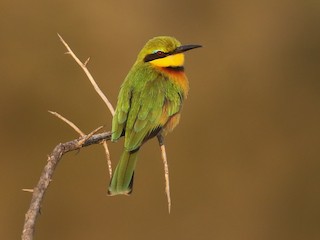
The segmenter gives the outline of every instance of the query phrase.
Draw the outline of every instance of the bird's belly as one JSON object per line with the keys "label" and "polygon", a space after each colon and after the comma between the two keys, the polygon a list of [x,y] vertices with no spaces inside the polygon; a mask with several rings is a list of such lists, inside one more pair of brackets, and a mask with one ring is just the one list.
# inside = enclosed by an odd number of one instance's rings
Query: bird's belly
{"label": "bird's belly", "polygon": [[180,113],[176,113],[176,114],[170,117],[169,118],[165,124],[164,123],[163,131],[163,135],[165,135],[170,132],[179,124],[180,118]]}

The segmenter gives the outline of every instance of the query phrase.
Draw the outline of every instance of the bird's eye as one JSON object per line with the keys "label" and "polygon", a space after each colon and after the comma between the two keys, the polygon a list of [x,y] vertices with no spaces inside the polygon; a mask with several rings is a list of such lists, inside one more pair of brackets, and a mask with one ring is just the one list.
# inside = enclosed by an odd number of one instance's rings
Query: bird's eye
{"label": "bird's eye", "polygon": [[159,56],[164,56],[164,52],[160,51],[158,51],[155,53]]}

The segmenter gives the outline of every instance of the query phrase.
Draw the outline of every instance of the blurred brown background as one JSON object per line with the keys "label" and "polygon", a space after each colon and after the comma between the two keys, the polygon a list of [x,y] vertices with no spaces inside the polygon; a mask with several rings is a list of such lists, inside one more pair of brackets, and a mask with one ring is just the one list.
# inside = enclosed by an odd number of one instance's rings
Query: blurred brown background
{"label": "blurred brown background", "polygon": [[[217,239],[221,240],[242,239],[320,239],[320,160],[319,156],[320,116],[320,1],[227,1],[221,0],[185,1],[7,1],[0,2],[0,66],[1,96],[0,105],[1,162],[0,187],[2,191],[0,205],[0,239],[19,239],[26,211],[32,196],[21,188],[31,188],[35,185],[46,162],[47,156],[58,143],[74,139],[78,136],[68,126],[49,114],[47,110],[57,111],[76,123],[84,131],[88,132],[103,124],[106,130],[110,130],[111,116],[82,71],[65,51],[56,34],[60,33],[82,60],[91,57],[89,68],[96,80],[114,105],[120,85],[135,60],[137,53],[149,38],[159,35],[173,35],[186,44],[201,44],[205,47],[187,53],[186,69],[191,85],[190,97],[185,105],[180,126],[166,139],[171,177],[172,213],[168,215],[164,184],[163,167],[157,143],[155,139],[144,146],[140,155],[136,173],[134,194],[130,197],[106,197],[106,191],[109,180],[102,146],[94,146],[66,155],[58,167],[44,200],[41,213],[36,226],[36,239]],[[117,162],[122,148],[121,143],[110,145],[113,162]]]}

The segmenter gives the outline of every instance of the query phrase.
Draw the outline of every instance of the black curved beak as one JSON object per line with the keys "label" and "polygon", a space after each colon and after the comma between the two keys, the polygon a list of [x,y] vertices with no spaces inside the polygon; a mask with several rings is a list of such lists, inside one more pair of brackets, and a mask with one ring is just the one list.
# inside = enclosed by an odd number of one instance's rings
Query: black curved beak
{"label": "black curved beak", "polygon": [[184,46],[177,47],[172,53],[172,54],[176,54],[184,52],[197,48],[202,47],[201,45],[182,45]]}

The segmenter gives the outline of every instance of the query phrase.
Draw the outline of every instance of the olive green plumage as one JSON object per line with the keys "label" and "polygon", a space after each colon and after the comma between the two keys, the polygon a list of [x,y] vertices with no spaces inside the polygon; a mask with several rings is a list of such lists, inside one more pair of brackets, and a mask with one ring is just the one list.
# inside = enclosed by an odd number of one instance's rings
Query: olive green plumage
{"label": "olive green plumage", "polygon": [[[180,112],[183,101],[187,94],[185,88],[170,75],[162,68],[157,66],[146,60],[146,56],[157,57],[156,52],[160,51],[164,53],[173,53],[181,44],[175,38],[169,37],[157,37],[149,40],[139,54],[137,59],[124,81],[121,87],[118,98],[117,106],[112,123],[112,141],[117,141],[120,137],[124,135],[124,149],[109,186],[108,191],[109,195],[126,194],[130,194],[132,190],[133,178],[134,171],[136,164],[138,151],[142,144],[150,138],[163,133],[165,126],[172,117]],[[181,72],[181,81],[187,81],[183,72]]]}

